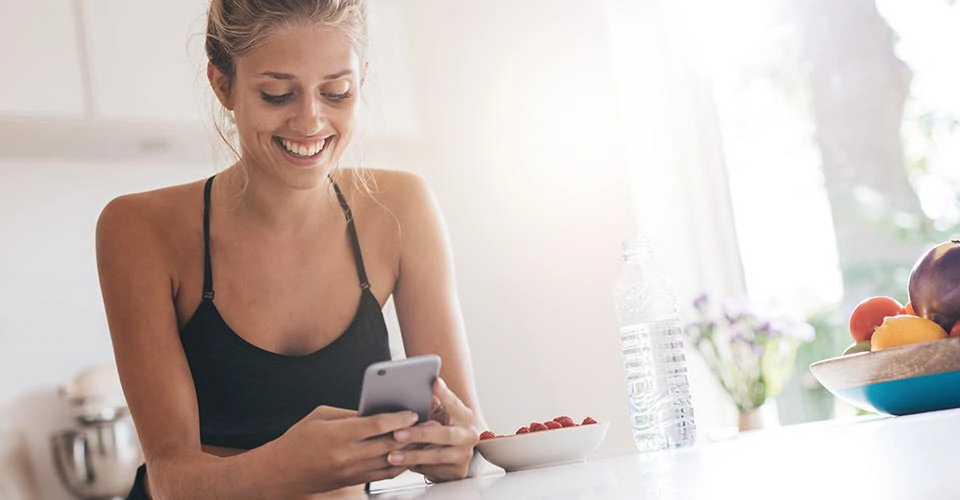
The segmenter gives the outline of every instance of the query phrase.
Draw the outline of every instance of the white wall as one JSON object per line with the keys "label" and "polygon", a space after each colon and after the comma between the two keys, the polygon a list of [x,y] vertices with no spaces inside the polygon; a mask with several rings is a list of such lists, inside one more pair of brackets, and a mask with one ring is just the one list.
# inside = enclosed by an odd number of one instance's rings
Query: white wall
{"label": "white wall", "polygon": [[8,438],[16,432],[24,434],[41,499],[70,499],[55,477],[48,446],[49,432],[70,426],[71,422],[56,393],[56,388],[90,365],[112,361],[112,351],[100,294],[95,259],[94,230],[99,210],[116,195],[197,179],[213,172],[212,166],[107,164],[4,159],[0,163],[0,340],[0,432]]}
{"label": "white wall", "polygon": [[548,2],[440,2],[424,0],[406,2],[402,13],[409,29],[421,137],[379,151],[372,142],[367,160],[416,171],[430,180],[445,212],[453,243],[463,308],[475,364],[478,389],[487,421],[496,432],[507,433],[531,422],[567,413],[577,419],[587,415],[615,422],[600,455],[622,453],[635,449],[629,432],[611,289],[619,264],[619,241],[632,231],[625,164],[620,139],[603,9],[589,9],[587,1],[571,0]]}
{"label": "white wall", "polygon": [[[611,66],[607,20],[599,5],[587,0],[476,2],[406,0],[401,8],[380,11],[380,21],[393,23],[389,47],[382,42],[372,50],[371,105],[377,107],[371,130],[358,154],[368,166],[410,170],[424,176],[435,190],[445,214],[455,253],[461,298],[483,411],[490,427],[501,433],[561,414],[612,421],[613,426],[597,457],[633,452],[611,292],[619,264],[619,241],[634,231],[620,103]],[[69,424],[54,394],[56,386],[91,364],[112,360],[95,268],[93,230],[100,208],[115,195],[198,179],[215,171],[212,165],[15,160],[0,160],[0,429],[24,429],[44,499],[68,498],[54,479],[45,438],[50,431]],[[694,395],[710,393],[712,381],[695,368]],[[377,56],[406,59],[378,65]],[[715,418],[698,408],[704,423]]]}

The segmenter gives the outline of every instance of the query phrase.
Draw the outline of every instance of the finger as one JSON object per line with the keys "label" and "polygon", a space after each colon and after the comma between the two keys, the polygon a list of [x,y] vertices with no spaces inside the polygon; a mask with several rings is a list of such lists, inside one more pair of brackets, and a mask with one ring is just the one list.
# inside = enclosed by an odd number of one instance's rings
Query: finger
{"label": "finger", "polygon": [[401,412],[386,413],[364,417],[359,417],[356,419],[357,425],[352,426],[352,432],[350,436],[353,440],[358,441],[391,433],[397,430],[408,428],[416,423],[419,418],[416,413],[407,411]]}
{"label": "finger", "polygon": [[432,398],[430,413],[431,417],[432,417],[439,412],[443,410],[443,408],[439,398],[435,395],[433,395]]}
{"label": "finger", "polygon": [[444,446],[436,448],[429,448],[421,450],[407,451],[395,451],[390,453],[387,457],[388,463],[393,466],[403,466],[410,467],[420,465],[460,464],[467,463],[472,457],[472,448],[452,446]]}
{"label": "finger", "polygon": [[[400,466],[389,463],[387,451],[373,455],[361,458],[355,456],[347,459],[344,472],[347,476],[355,478],[364,477],[370,474],[375,474],[386,469],[393,469],[398,468],[402,471],[409,468],[405,466]],[[396,445],[384,445],[389,448]]]}
{"label": "finger", "polygon": [[434,387],[435,396],[439,399],[442,406],[443,411],[456,422],[472,424],[472,412],[447,386],[444,380],[440,377],[438,377]]}
{"label": "finger", "polygon": [[424,479],[429,483],[437,483],[465,478],[466,474],[457,472],[461,469],[451,465],[426,465],[421,467],[416,471],[424,476]]}
{"label": "finger", "polygon": [[450,415],[446,411],[438,396],[434,395],[432,398],[432,408],[429,417],[429,421],[433,421],[443,425],[450,425],[453,423]]}
{"label": "finger", "polygon": [[446,469],[452,469],[454,466],[446,465],[418,465],[409,467],[410,471],[423,475],[426,480],[431,483],[440,482],[443,480],[437,478],[442,472],[446,472]]}
{"label": "finger", "polygon": [[[411,449],[419,449],[429,445],[429,443],[417,442],[409,431],[411,429],[402,429],[394,432],[392,438],[399,443],[415,443],[410,445]],[[423,423],[415,425],[415,427],[445,427],[440,423],[433,420],[429,420]]]}
{"label": "finger", "polygon": [[412,445],[405,443],[401,443],[392,438],[390,435],[386,435],[368,439],[354,445],[352,455],[353,460],[366,460],[379,458],[381,465],[386,464],[386,456],[391,452],[401,450]]}
{"label": "finger", "polygon": [[411,428],[394,431],[393,436],[394,440],[399,443],[423,443],[436,444],[446,446],[473,446],[478,439],[476,432],[464,427],[454,426],[443,426],[435,423],[432,425],[422,424]]}

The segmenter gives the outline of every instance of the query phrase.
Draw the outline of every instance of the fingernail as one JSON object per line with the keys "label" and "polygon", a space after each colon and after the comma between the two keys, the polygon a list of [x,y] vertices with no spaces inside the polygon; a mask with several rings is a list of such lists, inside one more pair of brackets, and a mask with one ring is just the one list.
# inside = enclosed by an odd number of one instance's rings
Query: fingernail
{"label": "fingernail", "polygon": [[404,454],[400,452],[393,452],[388,455],[388,462],[394,465],[402,464],[404,458]]}
{"label": "fingernail", "polygon": [[419,419],[419,415],[416,413],[412,412],[408,412],[408,420],[412,423],[416,423]]}
{"label": "fingernail", "polygon": [[407,441],[410,437],[410,432],[406,430],[397,430],[394,435],[396,441],[401,441],[399,442]]}

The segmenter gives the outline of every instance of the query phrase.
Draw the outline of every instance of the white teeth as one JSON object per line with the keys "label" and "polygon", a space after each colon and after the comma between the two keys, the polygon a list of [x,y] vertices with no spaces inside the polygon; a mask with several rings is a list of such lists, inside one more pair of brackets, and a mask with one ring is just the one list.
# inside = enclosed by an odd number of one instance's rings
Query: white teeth
{"label": "white teeth", "polygon": [[324,149],[327,140],[326,138],[320,141],[307,145],[299,143],[295,143],[286,139],[281,139],[280,142],[287,151],[295,155],[303,157],[311,157],[316,155]]}

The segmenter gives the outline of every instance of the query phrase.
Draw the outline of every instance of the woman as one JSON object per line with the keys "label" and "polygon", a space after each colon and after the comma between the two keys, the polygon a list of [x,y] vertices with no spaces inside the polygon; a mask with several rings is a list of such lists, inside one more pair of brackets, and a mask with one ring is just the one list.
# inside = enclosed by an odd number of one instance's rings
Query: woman
{"label": "woman", "polygon": [[[211,179],[114,199],[103,211],[98,224],[97,245],[100,280],[118,367],[146,460],[130,498],[183,499],[220,498],[314,498],[316,493],[352,491],[367,482],[391,478],[409,468],[436,482],[467,476],[480,422],[447,237],[436,202],[422,180],[405,172],[340,170],[337,163],[353,134],[365,72],[366,10],[365,0],[213,0],[209,10],[206,44],[209,84],[235,124],[240,146],[238,162]],[[368,364],[390,358],[381,304],[393,295],[407,356],[436,353],[444,360],[435,390],[437,411],[432,422],[414,426],[415,416],[408,412],[356,417],[362,373]]]}

